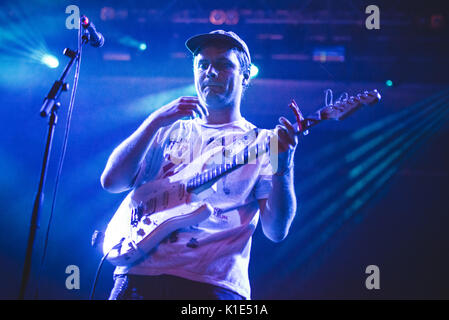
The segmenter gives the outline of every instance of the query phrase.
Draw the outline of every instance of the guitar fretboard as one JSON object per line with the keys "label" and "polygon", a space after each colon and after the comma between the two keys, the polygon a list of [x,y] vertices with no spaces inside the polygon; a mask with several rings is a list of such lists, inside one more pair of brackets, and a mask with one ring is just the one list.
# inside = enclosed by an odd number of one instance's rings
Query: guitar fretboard
{"label": "guitar fretboard", "polygon": [[[250,147],[246,146],[242,151],[234,155],[231,162],[218,165],[201,173],[198,173],[193,177],[189,179],[186,188],[189,193],[209,183],[214,182],[227,174],[256,159],[265,153],[270,153],[270,140],[273,135],[268,135],[263,143],[255,143]],[[297,131],[297,133],[303,132],[304,134],[311,127],[317,124],[321,119],[318,117],[310,117],[301,121],[302,129],[301,131]],[[297,122],[292,125],[297,129]],[[225,160],[225,151],[223,151],[224,158]]]}
{"label": "guitar fretboard", "polygon": [[[263,153],[270,152],[270,137],[273,135],[268,135],[263,143],[259,144],[254,143],[249,149],[247,145],[244,150],[238,153],[233,156],[232,162],[219,165],[202,173],[198,173],[193,177],[189,179],[186,188],[188,192],[192,191],[214,181],[244,165],[261,156]],[[293,124],[293,128],[301,128],[296,130],[296,134],[308,135],[308,129],[314,126],[324,120],[332,119],[341,120],[345,118],[351,114],[364,104],[373,104],[378,102],[381,98],[377,90],[372,91],[364,93],[363,102],[360,98],[345,100],[334,105],[329,105],[320,109],[313,114],[300,121],[300,127],[297,122]]]}
{"label": "guitar fretboard", "polygon": [[[250,147],[247,145],[241,152],[237,153],[232,156],[232,161],[228,163],[219,164],[213,168],[205,170],[204,172],[196,174],[196,175],[188,180],[186,188],[188,192],[190,192],[205,185],[206,184],[211,183],[217,180],[223,176],[256,159],[262,155],[270,150],[270,140],[268,136],[265,142],[259,144],[255,143]],[[225,150],[223,150],[223,159],[227,159]]]}

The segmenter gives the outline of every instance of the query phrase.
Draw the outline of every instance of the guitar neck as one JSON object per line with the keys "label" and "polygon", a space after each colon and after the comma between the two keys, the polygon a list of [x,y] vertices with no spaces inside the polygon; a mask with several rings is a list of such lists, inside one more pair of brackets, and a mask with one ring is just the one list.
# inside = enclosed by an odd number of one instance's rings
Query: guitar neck
{"label": "guitar neck", "polygon": [[[189,179],[187,183],[187,192],[200,191],[214,183],[222,177],[228,174],[259,157],[266,153],[269,153],[270,147],[270,140],[273,135],[268,135],[262,143],[254,143],[250,148],[248,145],[240,152],[234,155],[231,162],[218,165],[213,168],[197,174]],[[306,135],[308,129],[314,126],[322,120],[315,117],[309,117],[301,121],[301,130],[297,130],[297,134],[302,133]],[[297,123],[295,123],[293,127],[298,128]]]}
{"label": "guitar neck", "polygon": [[[250,147],[247,145],[241,152],[237,153],[232,156],[232,161],[218,165],[201,173],[197,173],[194,177],[188,179],[187,185],[186,187],[188,192],[196,192],[201,191],[209,186],[214,183],[222,177],[226,175],[266,153],[270,150],[269,138],[265,143],[259,144],[255,143]],[[225,155],[223,158],[226,159]]]}
{"label": "guitar neck", "polygon": [[[263,139],[262,143],[253,143],[251,147],[246,146],[242,151],[234,155],[231,162],[222,164],[198,174],[188,180],[187,185],[187,191],[191,192],[203,190],[225,175],[252,161],[265,153],[270,152],[270,141],[274,134],[274,130],[267,130],[267,132],[272,132]],[[357,97],[352,97],[321,108],[311,115],[300,121],[300,126],[297,121],[292,127],[296,128],[296,134],[308,135],[308,130],[322,121],[331,119],[338,120],[342,120],[349,116],[365,104],[372,105],[380,101],[381,97],[377,90],[372,91],[357,95]],[[257,141],[257,132],[256,139]]]}
{"label": "guitar neck", "polygon": [[[341,116],[336,116],[330,117],[329,114],[329,108],[333,109],[332,108],[327,106],[318,110],[314,113],[310,115],[303,120],[300,121],[301,125],[302,126],[298,126],[298,122],[295,122],[293,125],[294,128],[299,128],[294,131],[298,134],[308,135],[308,130],[318,124],[324,120],[334,119],[335,120],[341,120],[345,117]],[[362,105],[361,103],[360,106]]]}

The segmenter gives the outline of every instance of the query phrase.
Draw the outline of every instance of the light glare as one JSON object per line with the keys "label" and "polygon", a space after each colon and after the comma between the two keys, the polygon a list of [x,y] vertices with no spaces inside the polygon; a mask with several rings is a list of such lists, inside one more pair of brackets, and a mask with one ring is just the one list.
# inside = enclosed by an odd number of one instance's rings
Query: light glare
{"label": "light glare", "polygon": [[47,54],[45,54],[42,58],[41,62],[51,68],[56,68],[59,66],[59,62],[57,58],[55,56]]}

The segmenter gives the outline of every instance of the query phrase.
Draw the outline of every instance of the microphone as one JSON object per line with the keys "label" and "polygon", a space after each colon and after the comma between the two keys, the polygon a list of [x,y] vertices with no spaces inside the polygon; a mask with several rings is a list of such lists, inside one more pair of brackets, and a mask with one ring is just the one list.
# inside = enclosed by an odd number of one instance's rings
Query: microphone
{"label": "microphone", "polygon": [[94,25],[87,17],[83,15],[80,19],[81,19],[81,24],[85,30],[87,30],[89,34],[89,40],[90,44],[94,47],[102,47],[104,44],[105,39],[104,38],[102,34],[98,32],[97,31]]}

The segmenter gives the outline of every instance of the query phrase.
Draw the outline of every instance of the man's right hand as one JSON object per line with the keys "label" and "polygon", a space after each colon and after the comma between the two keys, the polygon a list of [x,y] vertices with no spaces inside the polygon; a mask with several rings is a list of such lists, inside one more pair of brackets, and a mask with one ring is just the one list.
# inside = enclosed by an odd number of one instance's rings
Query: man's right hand
{"label": "man's right hand", "polygon": [[177,99],[176,99],[153,112],[152,119],[160,126],[167,126],[180,119],[187,116],[195,117],[197,115],[204,119],[209,115],[207,108],[201,105],[197,97],[189,96],[183,96]]}
{"label": "man's right hand", "polygon": [[160,127],[166,126],[184,117],[189,116],[193,117],[197,114],[204,118],[209,115],[207,108],[201,106],[197,97],[183,96],[154,111],[139,127],[136,131],[119,145],[111,154],[101,177],[101,183],[104,188],[111,192],[122,192],[130,189],[136,177],[142,162],[148,150],[151,139]]}

